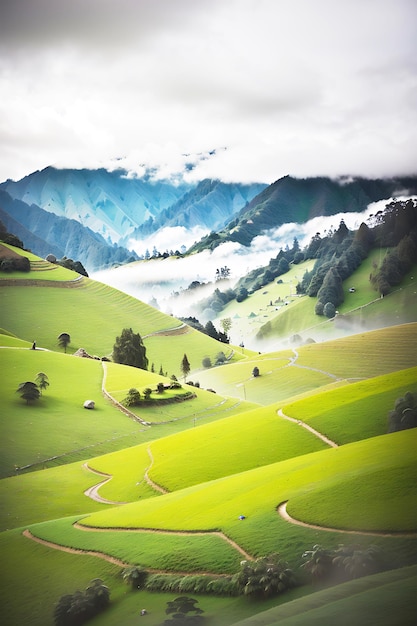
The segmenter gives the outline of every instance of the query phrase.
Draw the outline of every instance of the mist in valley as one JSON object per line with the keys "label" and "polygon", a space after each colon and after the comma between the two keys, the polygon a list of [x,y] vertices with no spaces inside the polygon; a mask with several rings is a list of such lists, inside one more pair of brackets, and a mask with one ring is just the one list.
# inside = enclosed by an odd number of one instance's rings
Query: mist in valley
{"label": "mist in valley", "polygon": [[[319,232],[322,237],[337,227],[342,219],[350,230],[357,230],[362,222],[370,224],[378,211],[383,209],[390,200],[371,203],[363,213],[341,213],[330,216],[317,217],[303,224],[287,223],[278,228],[267,231],[254,239],[249,247],[233,242],[226,242],[212,251],[207,250],[185,257],[171,257],[145,260],[89,274],[92,278],[118,289],[175,317],[196,317],[203,325],[208,321],[207,313],[201,303],[217,289],[224,291],[235,286],[238,280],[252,270],[267,265],[270,259],[276,257],[280,249],[291,248],[296,237],[301,249],[307,246],[314,235]],[[342,336],[370,330],[358,315],[332,322],[318,318],[317,324],[308,335],[303,333],[302,341],[309,339],[321,341],[329,338],[329,325],[333,324],[330,335]],[[256,331],[246,336],[235,322],[229,336],[233,343],[240,344],[245,336],[246,346],[263,352],[288,347],[288,341],[274,340],[263,341],[255,339]],[[136,248],[152,250],[159,243],[163,241],[170,242],[169,248],[178,249],[184,240],[191,246],[191,241],[186,239],[182,228],[180,241],[174,237],[180,233],[175,229],[164,229],[157,240],[151,237],[140,242]],[[226,266],[230,271],[230,278],[216,282],[216,271]],[[220,314],[216,322],[215,316],[208,317],[219,327]],[[201,283],[193,288],[189,288],[192,283]]]}

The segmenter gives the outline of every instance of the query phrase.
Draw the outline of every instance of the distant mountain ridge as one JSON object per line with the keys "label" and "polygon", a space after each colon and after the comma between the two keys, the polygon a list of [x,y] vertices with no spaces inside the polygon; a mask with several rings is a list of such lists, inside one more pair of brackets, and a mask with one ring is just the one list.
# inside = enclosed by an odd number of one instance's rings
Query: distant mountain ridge
{"label": "distant mountain ridge", "polygon": [[211,233],[191,248],[190,252],[200,251],[207,248],[212,249],[227,241],[233,241],[248,246],[256,236],[287,223],[304,223],[318,216],[327,216],[339,213],[364,211],[370,203],[385,199],[389,199],[395,195],[417,195],[417,176],[374,179],[357,178],[350,180],[335,180],[324,177],[297,179],[287,176],[278,180],[266,188],[259,194],[232,219],[226,227],[217,233]]}
{"label": "distant mountain ridge", "polygon": [[[135,230],[131,235],[131,239],[146,237],[162,228],[181,226],[188,228],[199,226],[209,231],[222,229],[232,217],[267,186],[262,183],[251,183],[247,184],[233,183],[224,183],[219,180],[206,179],[199,182],[196,187],[185,194],[173,205],[165,209],[155,218],[150,218]],[[126,238],[121,241],[126,244]]]}
{"label": "distant mountain ridge", "polygon": [[108,244],[100,235],[85,227],[75,220],[65,218],[48,212],[33,204],[30,206],[24,202],[14,199],[5,191],[0,188],[0,218],[8,231],[13,233],[23,241],[25,247],[43,258],[52,253],[58,258],[65,256],[81,262],[87,270],[91,271],[137,260],[137,255],[133,252],[119,246]]}
{"label": "distant mountain ridge", "polygon": [[150,217],[156,217],[160,211],[173,204],[193,186],[185,183],[175,185],[168,181],[151,181],[149,177],[137,178],[129,178],[124,170],[109,172],[104,169],[91,170],[59,169],[48,167],[40,171],[35,172],[18,181],[8,180],[0,184],[0,188],[9,193],[12,198],[20,200],[29,205],[34,204],[49,212],[59,216],[75,220],[99,234],[110,243],[117,243]]}

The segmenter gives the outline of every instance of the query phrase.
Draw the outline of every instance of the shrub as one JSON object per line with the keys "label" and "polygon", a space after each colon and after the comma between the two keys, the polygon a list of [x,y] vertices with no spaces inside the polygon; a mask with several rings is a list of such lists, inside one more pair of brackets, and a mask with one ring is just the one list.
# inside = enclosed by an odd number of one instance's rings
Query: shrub
{"label": "shrub", "polygon": [[254,377],[258,377],[260,375],[259,368],[256,366],[255,366],[252,371],[253,378]]}
{"label": "shrub", "polygon": [[258,597],[270,597],[279,594],[296,585],[296,581],[294,573],[288,568],[288,564],[280,559],[279,554],[271,554],[271,555],[259,558],[254,561],[242,560],[240,571],[235,575],[234,580],[243,595]]}
{"label": "shrub", "polygon": [[212,363],[210,357],[204,357],[202,361],[202,366],[205,368],[210,368],[212,367]]}
{"label": "shrub", "polygon": [[133,406],[137,406],[140,404],[141,396],[140,392],[135,388],[130,388],[126,397],[123,401],[122,404],[127,407]]}
{"label": "shrub", "polygon": [[332,318],[335,316],[336,312],[336,310],[334,304],[331,302],[327,302],[324,306],[323,311],[324,315],[328,318]]}

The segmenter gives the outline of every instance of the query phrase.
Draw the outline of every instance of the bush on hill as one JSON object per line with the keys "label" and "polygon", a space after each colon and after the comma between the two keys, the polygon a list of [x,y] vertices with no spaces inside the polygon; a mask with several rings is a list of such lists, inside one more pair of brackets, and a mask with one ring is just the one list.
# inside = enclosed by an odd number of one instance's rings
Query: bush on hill
{"label": "bush on hill", "polygon": [[397,399],[393,410],[389,412],[388,428],[388,432],[395,432],[417,427],[417,393],[407,392],[404,396]]}

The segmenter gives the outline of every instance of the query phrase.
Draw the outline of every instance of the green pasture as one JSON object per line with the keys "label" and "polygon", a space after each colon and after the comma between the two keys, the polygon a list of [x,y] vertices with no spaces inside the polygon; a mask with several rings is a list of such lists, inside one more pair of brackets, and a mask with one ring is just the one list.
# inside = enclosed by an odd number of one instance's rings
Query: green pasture
{"label": "green pasture", "polygon": [[[84,519],[82,524],[102,528],[158,528],[168,530],[211,530],[220,529],[253,555],[267,553],[281,548],[279,538],[290,533],[305,532],[309,529],[298,529],[279,517],[275,509],[281,501],[289,500],[288,510],[301,520],[346,530],[389,531],[415,531],[415,510],[416,486],[414,478],[416,469],[415,447],[417,432],[410,430],[374,438],[297,457],[150,499],[96,513]],[[379,474],[389,475],[390,470],[394,478],[380,488]],[[321,492],[333,492],[333,499],[326,498],[326,506],[320,507]],[[309,514],[314,501],[317,509],[321,510],[321,519],[317,521],[316,512]],[[395,510],[386,503],[388,498],[395,503]],[[286,558],[293,547],[285,545]],[[242,514],[248,517],[243,522],[237,518]],[[305,502],[308,493],[310,505]],[[349,512],[344,503],[349,503]],[[381,508],[385,512],[381,518]]]}
{"label": "green pasture", "polygon": [[325,448],[325,444],[312,434],[278,417],[274,406],[254,410],[194,429],[154,441],[150,446],[154,462],[148,475],[158,484],[171,491],[266,465]]}
{"label": "green pasture", "polygon": [[131,327],[143,337],[150,333],[177,327],[181,324],[178,320],[162,313],[128,295],[85,277],[80,285],[72,288],[58,287],[20,287],[16,286],[0,287],[0,294],[3,305],[0,311],[0,326],[20,337],[29,341],[36,339],[38,346],[58,351],[57,338],[61,332],[70,333],[71,341],[67,351],[73,352],[81,347],[91,354],[106,355],[111,354],[115,339],[125,327]]}
{"label": "green pasture", "polygon": [[[310,337],[316,340],[330,339],[341,335],[345,332],[356,332],[365,326],[375,327],[405,322],[416,321],[416,296],[414,282],[417,267],[404,277],[400,289],[396,289],[393,294],[385,298],[381,299],[370,283],[369,276],[373,269],[373,262],[379,264],[386,251],[374,250],[355,272],[343,282],[345,299],[338,309],[340,315],[335,323],[313,313],[317,299],[306,296],[294,299],[289,306],[283,307],[272,316],[269,311],[269,319],[264,319],[257,331],[258,339],[272,341],[291,337],[295,334],[300,334],[305,341]],[[349,287],[355,287],[355,292],[349,293]],[[261,292],[269,289],[270,285],[267,285]],[[258,316],[258,324],[263,319]],[[282,279],[287,279],[288,273]],[[400,293],[404,289],[404,294]]]}
{"label": "green pasture", "polygon": [[84,550],[106,553],[129,564],[137,564],[148,569],[161,570],[165,572],[231,574],[237,571],[243,555],[219,535],[207,533],[161,533],[149,531],[110,530],[105,533],[88,529],[81,530],[74,526],[78,518],[66,518],[33,525],[29,528],[35,536],[57,544]]}
{"label": "green pasture", "polygon": [[6,347],[27,348],[31,348],[33,342],[26,341],[18,338],[13,335],[7,334],[0,334],[0,348]]}
{"label": "green pasture", "polygon": [[156,440],[149,444],[145,444],[99,457],[90,461],[88,466],[112,476],[112,480],[100,488],[100,495],[110,500],[137,500],[139,491],[143,488],[145,469],[153,481],[167,490],[172,491],[272,463],[327,447],[322,441],[310,433],[278,417],[274,406],[245,412],[231,417]]}
{"label": "green pasture", "polygon": [[[0,476],[10,476],[25,468],[33,470],[92,457],[108,452],[125,448],[210,421],[253,408],[253,404],[235,401],[186,385],[176,393],[195,392],[197,397],[187,401],[161,405],[150,404],[143,409],[138,407],[137,415],[147,422],[160,424],[159,429],[151,429],[127,416],[102,395],[103,375],[106,370],[105,385],[117,399],[123,400],[129,388],[136,385],[141,390],[148,386],[155,389],[157,381],[166,379],[150,372],[130,367],[41,350],[20,349],[13,347],[1,347],[0,352],[0,361],[4,374],[0,381],[0,392],[2,399],[2,415],[0,419],[0,432],[4,445],[0,463]],[[49,386],[38,401],[28,404],[15,392],[21,382],[34,381],[38,372],[43,372],[48,376]],[[88,398],[97,402],[93,411],[84,409],[83,404]],[[1,335],[3,343],[21,343],[16,339]],[[166,398],[172,391],[159,395]]]}
{"label": "green pasture", "polygon": [[283,411],[286,415],[306,422],[319,431],[340,444],[343,444],[387,433],[388,417],[389,411],[393,409],[396,399],[402,396],[408,391],[417,392],[417,367],[415,367],[362,381],[351,384],[347,387],[336,388],[325,392],[319,392],[309,397],[283,406]]}
{"label": "green pasture", "polygon": [[97,502],[84,495],[84,491],[101,481],[103,477],[98,476],[90,471],[79,462],[59,467],[50,468],[20,475],[4,478],[0,482],[0,496],[3,504],[0,515],[0,530],[2,531],[30,524],[71,515],[78,515],[96,511],[108,506]]}
{"label": "green pasture", "polygon": [[[234,300],[227,304],[219,316],[213,321],[217,327],[221,319],[229,316],[232,320],[231,334],[234,339],[235,343],[241,343],[249,335],[253,337],[264,324],[278,316],[286,309],[292,309],[294,304],[298,299],[296,292],[296,285],[301,280],[304,273],[312,268],[315,260],[310,260],[297,265],[293,265],[287,273],[271,283],[249,295],[244,301],[239,303]],[[278,280],[283,281],[278,284]]]}
{"label": "green pasture", "polygon": [[[200,384],[206,388],[212,388],[222,395],[227,395],[264,405],[279,401],[283,401],[293,396],[324,386],[335,380],[325,372],[308,369],[303,370],[300,376],[300,370],[294,367],[288,367],[290,360],[278,358],[262,358],[236,364],[229,364],[207,370],[199,375]],[[260,374],[258,377],[253,377],[252,373],[254,366],[258,366]]]}
{"label": "green pasture", "polygon": [[[126,416],[103,397],[101,389],[103,370],[101,361],[79,358],[63,354],[38,350],[7,348],[0,348],[0,358],[3,374],[0,380],[0,393],[2,400],[2,411],[0,421],[0,432],[3,444],[0,462],[1,476],[15,474],[17,468],[33,465],[39,469],[49,458],[58,463],[66,462],[76,455],[80,460],[104,451],[100,446],[108,444],[114,449],[138,443],[143,426]],[[38,372],[44,372],[48,377],[50,384],[37,401],[28,404],[15,392],[21,382],[34,381]],[[86,410],[82,405],[87,398],[96,401],[95,410]]]}
{"label": "green pasture", "polygon": [[297,366],[316,368],[330,373],[337,377],[344,378],[361,379],[385,374],[399,370],[417,366],[417,323],[410,323],[357,334],[342,338],[317,344],[311,344],[297,348],[299,356],[296,362]]}
{"label": "green pasture", "polygon": [[201,369],[204,357],[209,356],[214,362],[218,353],[222,351],[234,361],[245,357],[239,352],[235,352],[232,347],[221,343],[189,327],[181,327],[181,321],[162,313],[128,295],[90,279],[84,278],[77,287],[37,287],[0,286],[0,295],[3,305],[0,311],[0,327],[27,341],[37,341],[37,346],[53,350],[59,350],[57,338],[62,332],[68,333],[72,339],[66,351],[72,353],[83,347],[90,355],[110,356],[116,338],[126,326],[141,334],[146,347],[150,370],[153,363],[155,371],[159,372],[161,366],[168,376],[174,375],[181,377],[181,360],[186,352],[193,371]]}
{"label": "green pasture", "polygon": [[[53,626],[53,608],[62,595],[85,589],[92,579],[101,578],[111,591],[109,609],[93,621],[102,626],[113,626],[118,623],[127,626],[135,626],[141,618],[139,614],[142,607],[147,607],[146,623],[150,626],[159,626],[166,617],[165,611],[166,603],[178,596],[178,593],[165,593],[133,592],[122,581],[121,574],[122,568],[94,556],[66,553],[37,543],[21,535],[22,529],[0,534],[0,552],[7,570],[2,577],[0,588],[0,602],[2,609],[2,625],[7,626],[25,625],[29,623],[33,626]],[[199,602],[212,626],[226,626],[255,614],[260,611],[307,592],[305,589],[294,589],[283,596],[258,603],[244,598],[227,598],[193,595]],[[22,563],[24,563],[25,582],[22,586]]]}

